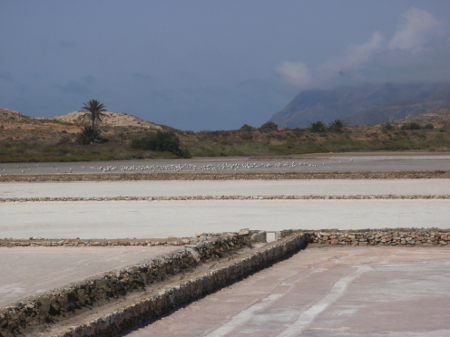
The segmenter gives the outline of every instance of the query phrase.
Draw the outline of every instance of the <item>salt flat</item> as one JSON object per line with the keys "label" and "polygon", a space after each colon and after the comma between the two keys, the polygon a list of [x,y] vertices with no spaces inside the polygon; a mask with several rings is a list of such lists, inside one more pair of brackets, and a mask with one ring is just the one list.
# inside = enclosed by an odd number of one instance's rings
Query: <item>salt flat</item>
{"label": "salt flat", "polygon": [[100,274],[109,270],[123,268],[130,265],[154,258],[158,255],[170,252],[179,248],[172,246],[161,246],[143,247],[120,246],[116,247],[28,247],[0,248],[0,264],[1,268],[0,279],[0,306],[4,306],[26,296],[36,295],[42,292],[66,285],[73,282],[81,281],[89,277]]}
{"label": "salt flat", "polygon": [[[325,249],[310,249],[186,307],[156,323],[132,336],[162,335],[167,336],[290,336],[302,330],[303,335],[327,337],[378,336],[386,334],[393,336],[445,336],[449,335],[448,316],[449,251],[446,247],[415,248],[387,247],[330,247]],[[390,228],[403,227],[450,228],[450,199],[378,200],[252,200],[150,201],[0,202],[0,238],[158,238],[191,236],[195,233],[237,231],[244,228],[267,230],[336,228],[341,229]],[[292,195],[296,196],[407,195],[436,196],[450,194],[450,179],[383,179],[371,180],[138,181],[55,183],[0,183],[0,198],[62,198],[66,197],[93,198],[131,196],[154,197],[201,196],[247,196]],[[231,171],[223,165],[231,161],[238,164],[233,172],[326,172],[347,171],[450,170],[450,154],[410,154],[324,154],[292,157],[288,159],[208,158],[185,160],[76,163],[0,164],[0,175],[25,174],[136,172],[190,172],[194,170]],[[49,247],[27,247],[23,248],[0,249],[0,297],[3,305],[19,298],[152,257],[154,247],[95,247]],[[109,165],[116,168],[111,171],[104,169]]]}
{"label": "salt flat", "polygon": [[450,228],[450,201],[442,199],[425,200],[421,199],[407,200],[383,200],[247,200],[201,201],[85,202],[48,202],[2,203],[0,210],[1,219],[0,232],[2,237],[23,238],[35,237],[50,238],[164,238],[170,236],[182,237],[191,236],[195,233],[205,233],[233,232],[246,228],[265,230],[304,229],[320,229],[327,228],[350,229],[412,227],[428,227]]}
{"label": "salt flat", "polygon": [[0,198],[56,198],[73,197],[84,198],[129,196],[146,197],[204,196],[247,196],[290,195],[300,196],[315,195],[325,196],[338,195],[441,195],[450,194],[450,179],[398,179],[356,180],[350,179],[334,180],[329,179],[325,180],[247,180],[207,181],[203,180],[187,181],[174,180],[170,181],[117,181],[95,182],[57,182],[35,183],[0,183]]}
{"label": "salt flat", "polygon": [[161,336],[172,337],[198,336],[209,337],[239,336],[256,337],[291,337],[298,336],[331,337],[354,337],[358,336],[379,337],[383,336],[400,337],[442,337],[450,335],[450,305],[450,249],[442,247],[415,248],[393,247],[329,247],[308,249],[248,277],[241,281],[177,310],[170,315],[128,334],[127,337]]}

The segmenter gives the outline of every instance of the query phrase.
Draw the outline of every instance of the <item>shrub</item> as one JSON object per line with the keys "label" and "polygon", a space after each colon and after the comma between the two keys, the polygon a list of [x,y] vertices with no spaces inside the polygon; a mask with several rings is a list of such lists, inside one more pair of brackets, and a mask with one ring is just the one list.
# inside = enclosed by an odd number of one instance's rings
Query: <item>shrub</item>
{"label": "shrub", "polygon": [[430,123],[428,123],[424,125],[423,128],[423,129],[430,130],[434,129],[434,125]]}
{"label": "shrub", "polygon": [[255,131],[253,130],[256,129],[251,126],[247,124],[244,124],[239,130],[239,131],[248,132]]}
{"label": "shrub", "polygon": [[387,122],[387,123],[383,125],[382,130],[384,132],[392,131],[396,129],[395,128],[390,122]]}
{"label": "shrub", "polygon": [[173,154],[178,157],[185,158],[190,158],[191,156],[188,150],[180,148],[180,142],[178,137],[172,132],[157,131],[157,134],[153,133],[149,135],[142,138],[137,138],[133,139],[130,146],[133,149],[162,152],[167,151]]}
{"label": "shrub", "polygon": [[77,143],[81,144],[82,145],[87,145],[95,143],[105,143],[109,140],[108,139],[101,137],[99,129],[91,126],[85,126],[80,134],[78,134],[77,139]]}
{"label": "shrub", "polygon": [[419,130],[421,129],[421,125],[419,123],[415,122],[410,122],[401,126],[401,130]]}
{"label": "shrub", "polygon": [[241,139],[244,140],[251,140],[253,139],[253,135],[249,132],[244,132],[246,133],[242,133],[240,136]]}
{"label": "shrub", "polygon": [[346,125],[344,121],[340,119],[335,119],[329,126],[330,130],[334,132],[341,133],[343,132]]}
{"label": "shrub", "polygon": [[327,131],[326,124],[322,121],[318,121],[311,123],[310,128],[310,130],[313,132],[317,132],[317,133],[321,132],[325,132]]}
{"label": "shrub", "polygon": [[278,129],[278,125],[273,122],[269,121],[268,121],[259,128],[259,131],[267,133],[272,131],[276,131]]}

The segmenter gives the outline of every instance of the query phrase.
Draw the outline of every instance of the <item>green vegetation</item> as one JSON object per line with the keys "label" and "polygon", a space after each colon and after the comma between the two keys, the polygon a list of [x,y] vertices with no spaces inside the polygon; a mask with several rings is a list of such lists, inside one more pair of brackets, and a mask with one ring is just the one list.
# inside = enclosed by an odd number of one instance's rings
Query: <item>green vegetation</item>
{"label": "green vegetation", "polygon": [[382,127],[382,131],[384,132],[387,132],[395,130],[395,127],[389,122],[385,123]]}
{"label": "green vegetation", "polygon": [[95,143],[104,143],[108,141],[108,139],[101,137],[101,135],[100,130],[93,128],[92,126],[86,125],[83,129],[81,133],[77,136],[77,140],[78,144],[85,145],[87,145]]}
{"label": "green vegetation", "polygon": [[258,129],[261,132],[265,132],[265,133],[273,131],[276,131],[278,129],[278,125],[270,121],[269,121],[264,124]]}
{"label": "green vegetation", "polygon": [[422,128],[420,124],[416,122],[410,122],[401,126],[400,130],[420,130]]}
{"label": "green vegetation", "polygon": [[245,124],[238,130],[242,131],[251,132],[251,131],[255,131],[257,129],[247,124]]}
{"label": "green vegetation", "polygon": [[99,123],[101,123],[105,115],[102,112],[106,111],[106,107],[98,101],[93,99],[83,104],[81,111],[87,111],[82,117],[86,122],[86,124],[77,138],[77,142],[82,145],[87,145],[95,143],[104,143],[108,141],[107,139],[102,137],[99,127]]}
{"label": "green vegetation", "polygon": [[[443,151],[450,151],[450,127],[442,124],[435,128],[432,124],[418,128],[410,124],[406,127],[396,123],[351,127],[332,122],[328,129],[323,121],[317,131],[313,128],[299,128],[278,130],[270,124],[263,128],[243,127],[239,130],[197,132],[176,130],[168,128],[158,132],[136,127],[120,127],[102,126],[102,135],[108,138],[109,142],[99,142],[101,138],[91,124],[85,126],[82,133],[78,133],[78,128],[68,124],[66,131],[58,124],[59,131],[53,133],[51,137],[44,138],[42,133],[31,131],[22,132],[27,128],[20,124],[13,127],[5,123],[0,136],[0,162],[121,160],[127,159],[209,157],[236,156],[288,155],[312,153],[362,151],[408,151],[412,150]],[[42,124],[38,122],[34,125],[38,131]]]}
{"label": "green vegetation", "polygon": [[311,122],[310,129],[313,132],[319,133],[321,132],[325,132],[327,131],[326,124],[322,121],[317,121],[312,123]]}
{"label": "green vegetation", "polygon": [[191,156],[188,150],[184,149],[180,147],[180,141],[178,137],[172,132],[157,131],[156,133],[151,133],[145,137],[139,138],[134,138],[131,142],[130,148],[134,149],[148,151],[166,152],[165,151],[172,153],[174,156],[182,158],[190,158]]}
{"label": "green vegetation", "polygon": [[101,122],[105,115],[102,112],[106,111],[106,107],[98,101],[94,99],[93,99],[84,104],[81,110],[82,111],[86,111],[86,114],[83,115],[82,118],[89,122],[91,125],[92,130],[98,130],[98,124]]}
{"label": "green vegetation", "polygon": [[334,132],[341,133],[345,130],[344,129],[346,126],[345,122],[340,119],[337,119],[330,123],[329,127],[330,131]]}

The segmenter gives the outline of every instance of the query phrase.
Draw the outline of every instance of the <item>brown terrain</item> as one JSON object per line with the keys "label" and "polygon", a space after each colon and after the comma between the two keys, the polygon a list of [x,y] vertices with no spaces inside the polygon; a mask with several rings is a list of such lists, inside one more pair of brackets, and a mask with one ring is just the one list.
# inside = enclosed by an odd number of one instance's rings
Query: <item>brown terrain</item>
{"label": "brown terrain", "polygon": [[[24,140],[33,141],[63,139],[68,136],[72,136],[79,133],[81,128],[84,124],[82,117],[85,112],[77,111],[49,118],[32,118],[15,111],[0,107],[0,141],[4,140],[11,141]],[[102,131],[105,135],[119,134],[125,132],[132,134],[144,132],[148,130],[164,130],[163,126],[151,122],[145,121],[125,113],[115,112],[105,112],[106,116],[101,123]],[[425,113],[417,116],[413,116],[398,120],[391,123],[394,127],[398,128],[407,123],[416,122],[422,125],[432,123],[435,129],[441,129],[450,127],[450,106],[444,108]],[[358,133],[377,132],[381,132],[384,123],[363,125],[348,127],[351,131]],[[181,136],[187,136],[185,132],[181,131]],[[206,132],[206,134],[212,133],[212,135],[218,132]]]}
{"label": "brown terrain", "polygon": [[[11,141],[16,140],[42,141],[60,139],[79,133],[84,123],[81,116],[86,113],[78,111],[70,113],[66,115],[62,115],[51,118],[34,118],[22,115],[21,113],[8,109],[0,108],[0,140],[6,140]],[[106,117],[102,120],[102,130],[107,135],[121,132],[125,129],[134,130],[162,130],[162,127],[156,124],[142,120],[136,117],[128,115],[124,113],[110,112],[105,112]]]}

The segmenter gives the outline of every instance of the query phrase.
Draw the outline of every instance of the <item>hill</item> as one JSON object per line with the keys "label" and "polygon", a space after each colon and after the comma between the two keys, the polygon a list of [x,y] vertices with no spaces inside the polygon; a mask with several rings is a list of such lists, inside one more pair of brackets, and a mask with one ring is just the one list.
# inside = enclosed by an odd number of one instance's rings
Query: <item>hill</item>
{"label": "hill", "polygon": [[[102,121],[102,125],[117,127],[139,127],[147,129],[158,130],[162,130],[161,126],[154,123],[148,122],[133,116],[129,115],[125,113],[113,112],[104,112],[105,116]],[[54,120],[66,123],[81,124],[83,123],[82,117],[86,112],[75,111],[65,115],[60,115],[55,117],[49,118],[38,118],[44,120]]]}
{"label": "hill", "polygon": [[[0,140],[15,141],[23,140],[24,141],[38,141],[53,140],[57,142],[79,133],[83,122],[80,118],[85,112],[75,112],[50,118],[34,118],[23,115],[21,113],[8,109],[0,108]],[[110,112],[105,112],[105,117],[101,123],[101,127],[105,135],[110,135],[123,132],[139,133],[151,130],[162,130],[163,127],[154,123],[144,121],[138,118],[124,113]]]}
{"label": "hill", "polygon": [[420,114],[432,110],[442,108],[450,104],[450,85],[446,83],[431,83],[397,84],[388,83],[384,84],[368,84],[352,87],[344,87],[326,90],[306,90],[301,92],[282,110],[272,116],[271,120],[281,127],[298,127],[303,128],[318,120],[328,123],[336,119],[343,119],[348,125],[359,125],[386,122],[403,118],[407,116]]}
{"label": "hill", "polygon": [[20,113],[9,109],[1,108],[0,106],[0,122],[3,123],[21,123],[29,121],[32,118],[23,115]]}
{"label": "hill", "polygon": [[[327,129],[317,133],[308,128],[287,128],[283,130],[263,130],[252,128],[244,130],[210,131],[197,132],[176,130],[165,127],[162,129],[174,131],[179,140],[182,149],[188,151],[194,157],[255,156],[294,155],[311,153],[368,151],[450,151],[450,107],[447,107],[393,122],[389,127],[384,123],[344,127],[341,131]],[[130,126],[122,122],[129,117],[120,116],[123,126],[113,126],[105,124],[101,126],[101,134],[108,142],[81,144],[78,140],[82,124],[74,124],[55,119],[34,119],[8,109],[0,109],[0,163],[9,162],[27,162],[115,160],[154,158],[174,158],[178,155],[167,151],[143,149],[132,145],[136,141],[141,142],[149,137],[149,129],[141,126]],[[402,125],[413,121],[420,123],[414,129],[402,128]],[[71,119],[79,122],[77,114],[69,114]]]}
{"label": "hill", "polygon": [[415,116],[410,116],[400,120],[397,120],[393,125],[397,126],[401,126],[404,124],[414,122],[418,123],[421,125],[431,124],[437,129],[450,129],[450,106],[447,107],[431,111]]}

